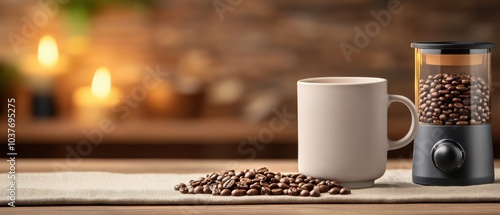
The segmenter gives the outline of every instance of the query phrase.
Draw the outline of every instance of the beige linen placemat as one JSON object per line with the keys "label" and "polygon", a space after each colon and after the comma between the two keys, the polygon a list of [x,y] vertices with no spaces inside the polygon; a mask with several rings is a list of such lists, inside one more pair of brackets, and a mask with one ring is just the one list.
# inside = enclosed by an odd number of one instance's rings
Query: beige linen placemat
{"label": "beige linen placemat", "polygon": [[[278,203],[378,203],[445,202],[500,202],[500,169],[496,168],[495,183],[483,185],[442,187],[416,185],[411,182],[411,170],[388,170],[383,177],[377,180],[375,186],[371,188],[353,190],[352,195],[330,195],[324,192],[321,197],[275,196],[246,196],[238,197],[214,196],[206,194],[182,194],[173,190],[173,186],[180,182],[185,182],[206,175],[202,174],[127,174],[103,172],[70,172],[48,173],[17,173],[16,206],[23,205],[85,205],[96,204],[139,205],[162,204],[263,204]],[[7,205],[7,188],[9,180],[4,172],[0,177],[1,197],[0,204]]]}

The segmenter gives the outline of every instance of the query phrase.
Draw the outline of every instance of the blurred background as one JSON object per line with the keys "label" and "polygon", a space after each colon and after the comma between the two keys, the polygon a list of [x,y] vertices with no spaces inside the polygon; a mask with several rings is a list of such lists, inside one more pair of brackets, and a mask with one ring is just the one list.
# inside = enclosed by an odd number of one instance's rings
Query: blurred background
{"label": "blurred background", "polygon": [[[487,41],[500,44],[500,1],[489,0],[481,1],[423,1],[315,0],[308,1],[292,0],[73,0],[24,1],[6,0],[0,2],[0,95],[5,103],[9,97],[16,99],[16,142],[18,157],[61,158],[71,156],[112,158],[297,158],[296,81],[303,78],[321,76],[375,76],[389,79],[389,93],[414,98],[414,50],[410,48],[411,41],[444,40]],[[408,130],[411,116],[402,104],[394,104],[389,109],[389,138],[401,138]],[[492,119],[495,156],[500,158],[500,94],[493,92]],[[493,91],[500,87],[500,50],[492,49]],[[389,153],[392,158],[411,157],[412,145]],[[7,103],[0,107],[2,121],[7,122]],[[0,130],[7,130],[7,123],[1,123]]]}

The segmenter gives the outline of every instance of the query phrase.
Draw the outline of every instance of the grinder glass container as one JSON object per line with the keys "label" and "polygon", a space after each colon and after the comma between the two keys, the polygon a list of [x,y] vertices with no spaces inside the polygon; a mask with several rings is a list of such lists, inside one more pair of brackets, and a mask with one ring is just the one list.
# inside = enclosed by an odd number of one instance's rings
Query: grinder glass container
{"label": "grinder glass container", "polygon": [[415,103],[419,113],[419,130],[414,141],[413,164],[413,182],[426,185],[467,185],[489,183],[494,181],[493,159],[490,118],[491,105],[491,85],[490,56],[494,43],[474,42],[413,42],[410,47],[415,48]]}

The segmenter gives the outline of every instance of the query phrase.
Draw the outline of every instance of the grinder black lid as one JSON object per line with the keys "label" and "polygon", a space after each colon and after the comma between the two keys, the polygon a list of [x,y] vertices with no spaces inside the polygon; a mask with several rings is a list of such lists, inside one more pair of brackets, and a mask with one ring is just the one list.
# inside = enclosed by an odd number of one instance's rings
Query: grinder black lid
{"label": "grinder black lid", "polygon": [[433,42],[412,42],[411,45],[412,48],[429,49],[485,49],[494,48],[495,44],[494,43],[486,42],[473,42],[453,41],[437,41]]}
{"label": "grinder black lid", "polygon": [[481,53],[490,52],[490,49],[495,47],[495,43],[485,42],[477,42],[455,41],[431,41],[427,42],[412,42],[410,47],[425,50],[424,53],[430,53],[453,54],[464,54]]}

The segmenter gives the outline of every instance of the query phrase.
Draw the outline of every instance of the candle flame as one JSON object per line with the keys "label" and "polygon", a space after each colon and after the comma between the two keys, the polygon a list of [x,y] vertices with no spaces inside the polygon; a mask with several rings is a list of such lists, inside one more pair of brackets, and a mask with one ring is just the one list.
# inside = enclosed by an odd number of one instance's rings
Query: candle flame
{"label": "candle flame", "polygon": [[108,96],[110,92],[111,88],[111,78],[109,70],[105,67],[99,67],[96,71],[93,78],[91,86],[91,90],[93,95],[99,98],[104,98]]}
{"label": "candle flame", "polygon": [[57,63],[59,56],[57,43],[53,37],[49,35],[44,35],[41,39],[39,43],[38,50],[38,59],[41,65],[45,67],[54,67]]}

